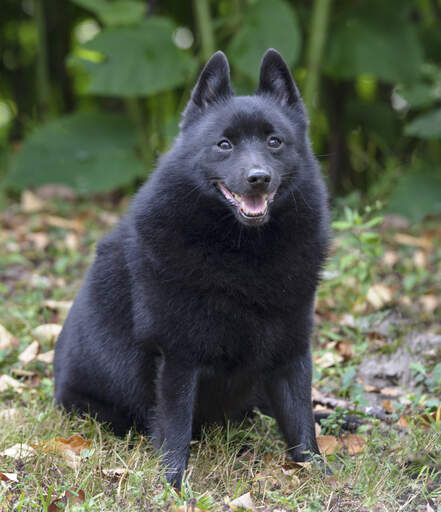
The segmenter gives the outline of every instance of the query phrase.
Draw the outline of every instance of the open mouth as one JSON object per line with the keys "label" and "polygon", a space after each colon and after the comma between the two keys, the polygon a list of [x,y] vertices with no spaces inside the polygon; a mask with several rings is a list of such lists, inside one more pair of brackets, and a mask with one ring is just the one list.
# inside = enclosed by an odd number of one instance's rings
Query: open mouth
{"label": "open mouth", "polygon": [[276,193],[276,190],[268,194],[255,194],[241,195],[230,191],[222,182],[217,182],[218,187],[226,199],[235,206],[239,214],[246,219],[256,222],[263,221],[267,214],[269,203],[273,200]]}

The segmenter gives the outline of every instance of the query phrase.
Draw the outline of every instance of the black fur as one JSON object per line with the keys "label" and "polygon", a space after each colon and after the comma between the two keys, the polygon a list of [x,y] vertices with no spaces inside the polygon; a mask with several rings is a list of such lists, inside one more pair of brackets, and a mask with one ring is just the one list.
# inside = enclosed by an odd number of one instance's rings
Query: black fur
{"label": "black fur", "polygon": [[[128,213],[114,230],[99,243],[96,258],[75,301],[56,345],[55,366],[56,401],[70,410],[89,411],[121,433],[133,425],[153,438],[155,446],[162,451],[168,481],[179,486],[187,463],[190,440],[206,423],[241,420],[256,407],[276,418],[294,460],[306,460],[305,449],[318,454],[312,415],[310,337],[313,326],[314,297],[328,243],[327,194],[307,136],[307,117],[297,88],[280,54],[270,49],[262,60],[260,83],[254,97],[235,97],[231,90],[227,58],[218,51],[204,68],[182,119],[181,130],[171,151],[163,157],[154,173],[134,198]],[[229,191],[261,204],[265,195],[274,196],[266,211],[250,216],[226,198]]]}

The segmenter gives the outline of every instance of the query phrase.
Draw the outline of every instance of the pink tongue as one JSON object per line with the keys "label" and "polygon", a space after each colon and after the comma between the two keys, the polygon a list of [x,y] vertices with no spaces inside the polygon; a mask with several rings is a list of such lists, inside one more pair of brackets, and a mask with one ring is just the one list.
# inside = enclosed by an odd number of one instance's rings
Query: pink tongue
{"label": "pink tongue", "polygon": [[260,195],[252,196],[247,196],[243,195],[242,197],[242,201],[244,204],[248,212],[255,214],[262,213],[265,209],[265,201],[264,197]]}

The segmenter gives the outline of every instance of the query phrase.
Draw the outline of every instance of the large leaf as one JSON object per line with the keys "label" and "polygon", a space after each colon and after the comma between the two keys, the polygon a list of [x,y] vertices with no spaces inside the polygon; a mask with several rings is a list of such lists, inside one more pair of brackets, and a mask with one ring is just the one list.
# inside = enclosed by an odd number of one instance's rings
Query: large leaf
{"label": "large leaf", "polygon": [[427,215],[433,213],[441,213],[441,178],[435,174],[436,164],[433,169],[425,170],[427,169],[413,170],[409,174],[403,175],[389,198],[388,211],[392,213],[397,213],[406,216],[411,220],[417,222],[421,220]]}
{"label": "large leaf", "polygon": [[326,71],[332,76],[338,78],[352,78],[363,73],[372,73],[381,80],[388,82],[412,82],[418,78],[422,62],[422,50],[415,27],[410,18],[410,2],[403,0],[371,0],[362,2],[354,2],[339,17],[331,33],[327,60]]}
{"label": "large leaf", "polygon": [[132,182],[135,177],[142,176],[145,172],[143,166],[135,154],[136,135],[134,129],[126,119],[116,115],[100,113],[77,113],[48,123],[37,128],[25,141],[17,156],[11,172],[6,178],[5,187],[12,189],[19,190],[48,183],[64,183],[70,185],[80,193],[93,193],[111,190]]}
{"label": "large leaf", "polygon": [[407,135],[415,136],[421,138],[441,138],[441,108],[440,108],[418,116],[404,128]]}
{"label": "large leaf", "polygon": [[146,13],[147,9],[147,4],[139,0],[115,0],[111,2],[108,0],[71,0],[76,4],[89,10],[95,13],[105,25],[112,26],[119,26],[130,25],[138,23],[142,20]]}
{"label": "large leaf", "polygon": [[102,95],[130,97],[137,96],[146,96],[174,88],[185,83],[195,69],[195,60],[189,55],[177,49],[172,40],[172,35],[175,28],[171,21],[165,18],[157,17],[152,17],[135,26],[118,28],[114,27],[102,30],[94,39],[85,44],[85,48],[101,53],[105,58],[100,62],[83,61],[91,76],[90,92]]}
{"label": "large leaf", "polygon": [[227,51],[233,66],[247,76],[257,81],[259,74],[260,62],[264,53],[268,48],[272,47],[280,51],[289,66],[293,65],[299,56],[301,44],[301,32],[295,11],[285,0],[258,0],[245,11],[243,24],[232,40]]}

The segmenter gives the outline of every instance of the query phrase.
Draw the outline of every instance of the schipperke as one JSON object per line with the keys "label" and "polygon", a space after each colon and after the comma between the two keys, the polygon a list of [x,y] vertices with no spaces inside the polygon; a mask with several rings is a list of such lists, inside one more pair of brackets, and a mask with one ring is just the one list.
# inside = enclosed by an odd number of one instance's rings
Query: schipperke
{"label": "schipperke", "polygon": [[123,433],[133,425],[148,435],[161,453],[168,481],[179,487],[186,468],[190,442],[204,424],[241,420],[257,408],[276,418],[293,460],[302,461],[318,451],[312,414],[310,337],[313,326],[314,297],[328,245],[328,211],[326,191],[307,134],[308,120],[300,94],[279,52],[269,49],[262,59],[259,85],[253,96],[235,96],[231,88],[228,61],[222,52],[215,53],[204,67],[185,110],[175,144],[134,198],[126,216],[98,245],[96,258],[66,320],[55,349],[55,400],[69,410],[85,411],[110,424],[116,432]]}

